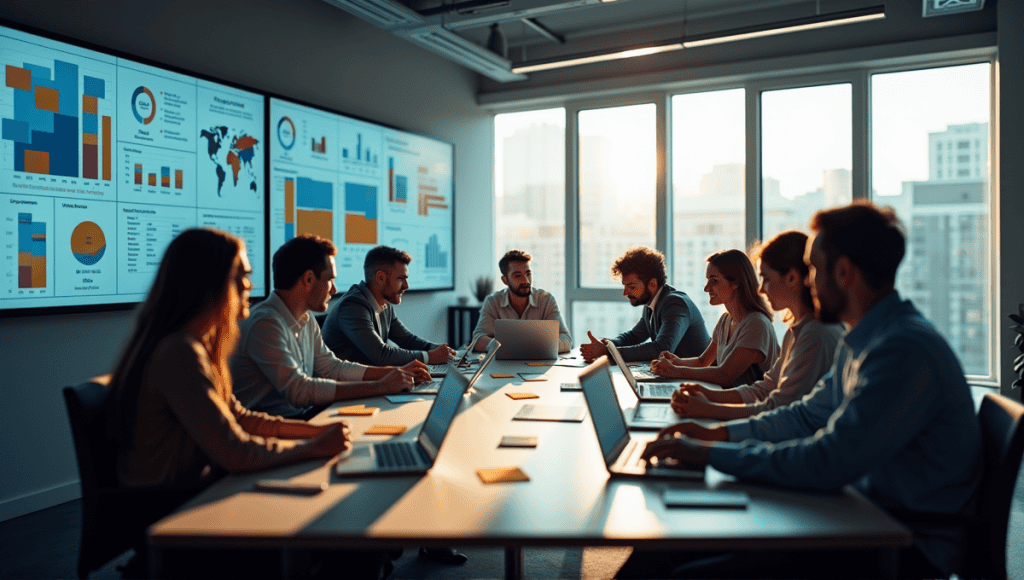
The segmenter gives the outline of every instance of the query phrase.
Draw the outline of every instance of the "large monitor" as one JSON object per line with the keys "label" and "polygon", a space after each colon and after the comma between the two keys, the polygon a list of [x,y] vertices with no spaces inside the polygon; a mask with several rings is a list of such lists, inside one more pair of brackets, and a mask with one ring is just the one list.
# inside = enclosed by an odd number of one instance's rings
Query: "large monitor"
{"label": "large monitor", "polygon": [[212,226],[244,238],[253,267],[254,297],[266,295],[264,125],[265,99],[262,95],[0,25],[0,271],[0,314],[20,314],[38,308],[87,308],[139,302],[145,297],[167,244],[179,232],[192,226]]}
{"label": "large monitor", "polygon": [[409,291],[453,289],[454,285],[453,229],[454,193],[454,145],[443,141],[366,122],[329,111],[271,97],[269,120],[270,186],[269,247],[271,255],[289,238],[304,233],[313,233],[332,240],[337,247],[337,285],[341,291],[363,279],[363,261],[368,250],[377,245],[392,246],[408,252],[414,258],[409,267]]}

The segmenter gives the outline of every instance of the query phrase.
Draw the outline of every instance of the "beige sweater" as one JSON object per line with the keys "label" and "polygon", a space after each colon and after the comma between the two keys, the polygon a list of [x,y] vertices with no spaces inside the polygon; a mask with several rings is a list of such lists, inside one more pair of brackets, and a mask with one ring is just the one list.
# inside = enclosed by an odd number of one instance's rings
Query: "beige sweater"
{"label": "beige sweater", "polygon": [[120,482],[125,486],[159,485],[189,486],[201,484],[210,472],[210,464],[230,472],[263,469],[300,459],[305,456],[303,446],[294,441],[275,439],[282,418],[246,410],[232,394],[218,392],[214,369],[203,343],[185,331],[168,336],[159,343],[144,371],[142,388],[139,396],[133,441],[119,452],[118,471]]}

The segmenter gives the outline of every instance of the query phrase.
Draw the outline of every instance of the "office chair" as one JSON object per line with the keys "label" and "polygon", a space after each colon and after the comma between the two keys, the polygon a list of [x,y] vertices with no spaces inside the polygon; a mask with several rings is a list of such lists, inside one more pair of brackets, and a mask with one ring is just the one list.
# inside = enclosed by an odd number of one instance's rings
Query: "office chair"
{"label": "office chair", "polygon": [[1024,452],[1024,423],[1020,420],[1024,414],[1024,405],[1001,395],[986,393],[983,399],[978,414],[981,428],[984,457],[984,471],[978,493],[976,519],[967,537],[967,555],[965,569],[959,576],[975,578],[1006,578],[1007,536],[1014,492]]}
{"label": "office chair", "polygon": [[90,573],[126,551],[135,548],[138,556],[145,559],[144,534],[146,527],[169,513],[175,508],[197,492],[193,489],[183,490],[160,488],[125,488],[119,486],[116,472],[117,448],[106,436],[106,405],[110,375],[102,375],[79,385],[64,387],[63,393],[68,410],[82,488],[82,530],[77,573],[79,578],[87,578]]}

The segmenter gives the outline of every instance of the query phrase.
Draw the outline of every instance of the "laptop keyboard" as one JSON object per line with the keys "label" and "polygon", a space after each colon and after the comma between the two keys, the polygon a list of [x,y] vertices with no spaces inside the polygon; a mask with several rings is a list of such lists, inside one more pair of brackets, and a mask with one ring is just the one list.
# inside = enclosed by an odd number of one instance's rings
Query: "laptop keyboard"
{"label": "laptop keyboard", "polygon": [[378,468],[396,469],[417,467],[429,463],[429,459],[418,444],[407,442],[388,442],[375,444],[374,448],[376,452]]}
{"label": "laptop keyboard", "polygon": [[631,371],[635,378],[640,379],[655,379],[660,377],[646,369],[641,365],[628,365]]}

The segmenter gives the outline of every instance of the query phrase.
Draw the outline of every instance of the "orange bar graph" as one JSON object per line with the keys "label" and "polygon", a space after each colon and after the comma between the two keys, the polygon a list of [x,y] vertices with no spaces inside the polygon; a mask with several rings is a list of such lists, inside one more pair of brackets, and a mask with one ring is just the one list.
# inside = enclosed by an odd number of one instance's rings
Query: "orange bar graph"
{"label": "orange bar graph", "polygon": [[148,182],[149,186],[154,186],[154,188],[157,184],[156,174],[152,173],[151,172],[148,176]]}
{"label": "orange bar graph", "polygon": [[46,256],[33,256],[29,258],[32,271],[31,278],[31,283],[33,288],[46,288]]}
{"label": "orange bar graph", "polygon": [[30,91],[32,87],[31,73],[28,69],[7,65],[6,68],[6,87],[19,89],[25,91]]}
{"label": "orange bar graph", "polygon": [[288,224],[294,223],[295,199],[295,184],[293,179],[285,179],[284,185],[285,187],[285,223]]}
{"label": "orange bar graph", "polygon": [[112,179],[112,155],[111,116],[102,116],[103,135],[102,142],[102,179],[109,181]]}
{"label": "orange bar graph", "polygon": [[91,133],[83,133],[83,143],[89,145],[98,145],[98,135]]}
{"label": "orange bar graph", "polygon": [[97,98],[89,95],[83,95],[83,113],[98,114],[98,102]]}
{"label": "orange bar graph", "polygon": [[296,230],[297,234],[301,234],[305,233],[314,234],[329,240],[333,240],[333,212],[322,210],[309,210],[299,209],[296,213]]}
{"label": "orange bar graph", "polygon": [[35,109],[44,110],[54,112],[59,112],[59,93],[57,90],[37,85],[35,88]]}
{"label": "orange bar graph", "polygon": [[175,189],[183,189],[183,170],[175,170]]}
{"label": "orange bar graph", "polygon": [[27,148],[24,152],[24,169],[26,173],[49,174],[49,152],[29,150]]}
{"label": "orange bar graph", "polygon": [[345,217],[345,242],[350,243],[373,244],[377,243],[377,219],[367,219],[364,214],[352,213],[347,213]]}

